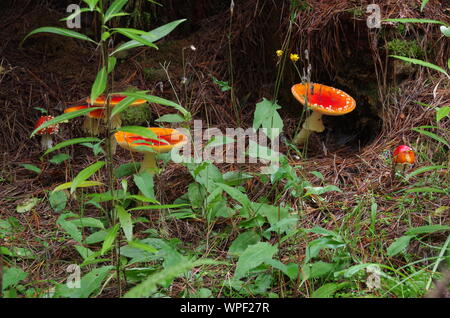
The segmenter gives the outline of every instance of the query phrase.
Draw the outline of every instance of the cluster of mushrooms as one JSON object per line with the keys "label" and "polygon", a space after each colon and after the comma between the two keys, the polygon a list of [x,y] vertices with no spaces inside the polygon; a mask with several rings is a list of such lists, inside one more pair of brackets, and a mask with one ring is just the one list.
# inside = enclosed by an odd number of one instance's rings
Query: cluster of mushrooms
{"label": "cluster of mushrooms", "polygon": [[[147,171],[153,174],[158,172],[156,161],[156,154],[165,153],[169,152],[173,149],[181,146],[188,142],[188,137],[175,129],[154,127],[146,128],[151,131],[156,135],[157,139],[151,139],[132,133],[119,131],[115,133],[113,139],[114,143],[113,152],[115,152],[115,145],[116,143],[123,148],[133,152],[137,152],[144,153],[144,159],[141,165],[141,171]],[[85,133],[91,136],[97,136],[104,132],[105,126],[102,122],[106,116],[106,99],[103,95],[93,101],[87,97],[87,105],[75,106],[65,109],[64,113],[68,113],[83,109],[94,107],[103,107],[94,110],[86,114],[84,120],[82,128]],[[58,132],[59,126],[60,125],[56,124],[37,131],[37,134],[42,136],[41,143],[43,149],[46,150],[52,147],[52,136]],[[109,102],[110,107],[115,107],[127,96],[119,95],[112,95]],[[122,121],[119,114],[112,117],[111,122],[112,129],[116,129],[121,127]],[[41,116],[35,124],[35,130],[45,122],[53,119],[53,116]],[[130,105],[133,106],[139,106],[145,104],[147,101],[143,99],[138,99]]]}
{"label": "cluster of mushrooms", "polygon": [[[306,144],[312,132],[323,132],[325,128],[322,119],[322,115],[339,116],[352,112],[356,107],[356,102],[350,95],[338,89],[317,83],[303,83],[292,86],[292,93],[297,100],[312,112],[304,121],[301,131],[293,138],[293,143],[300,146]],[[141,171],[149,171],[153,173],[157,170],[155,155],[159,153],[165,153],[183,145],[188,141],[188,137],[175,129],[166,128],[148,127],[159,139],[151,139],[131,133],[118,131],[114,135],[114,141],[123,148],[133,152],[144,152],[144,159],[141,166]],[[102,122],[106,115],[106,98],[102,96],[93,101],[88,98],[87,105],[69,107],[63,112],[67,113],[91,107],[102,107],[86,114],[82,129],[89,135],[99,135],[104,129]],[[394,166],[398,165],[413,164],[415,159],[413,150],[405,144],[396,148],[393,155],[393,162]],[[52,125],[37,132],[42,136],[42,145],[45,150],[52,146],[51,135],[58,132],[58,125]],[[109,106],[113,107],[120,103],[127,96],[115,95],[110,98]],[[121,119],[119,114],[112,118],[112,126],[115,130],[121,126]],[[53,116],[42,116],[35,125],[36,129],[46,121],[53,119]],[[143,105],[147,100],[137,99],[131,106]]]}

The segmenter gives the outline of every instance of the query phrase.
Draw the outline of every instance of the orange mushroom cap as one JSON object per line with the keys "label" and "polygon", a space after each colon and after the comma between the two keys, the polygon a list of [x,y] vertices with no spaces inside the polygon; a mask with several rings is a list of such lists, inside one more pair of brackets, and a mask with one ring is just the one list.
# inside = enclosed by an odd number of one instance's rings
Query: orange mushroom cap
{"label": "orange mushroom cap", "polygon": [[415,155],[413,149],[408,146],[404,145],[402,145],[397,147],[394,151],[393,156],[394,163],[399,164],[414,164],[415,160]]}
{"label": "orange mushroom cap", "polygon": [[[105,109],[97,109],[88,113],[86,116],[91,117],[89,118],[101,119],[105,118]],[[89,108],[93,107],[93,106],[85,105],[81,106],[76,106],[68,108],[64,110],[64,113],[68,113],[83,109]],[[95,107],[99,107],[97,106],[95,106]]]}
{"label": "orange mushroom cap", "polygon": [[[149,127],[151,128],[147,128],[156,134],[158,139],[164,140],[168,143],[164,143],[163,141],[146,138],[136,134],[132,133],[125,132],[119,131],[114,134],[117,142],[122,148],[132,151],[140,152],[141,151],[135,148],[145,146],[149,147],[153,150],[158,153],[163,153],[170,152],[174,147],[178,147],[183,145],[188,142],[188,137],[175,129],[167,128]],[[141,141],[143,142],[136,142]]]}
{"label": "orange mushroom cap", "polygon": [[[99,96],[99,97],[94,100],[93,103],[90,97],[87,98],[87,103],[91,104],[89,105],[103,106],[107,103],[106,102],[105,96]],[[128,96],[122,95],[112,95],[110,99],[110,105],[114,107],[115,106]],[[147,102],[146,100],[142,99],[137,99],[137,100],[133,102],[130,106],[135,106],[143,104]]]}
{"label": "orange mushroom cap", "polygon": [[[48,134],[50,135],[58,133],[59,129],[59,124],[54,124],[56,125],[51,125],[38,131],[37,130],[37,134],[42,135]],[[39,128],[42,124],[50,120],[54,119],[54,117],[52,116],[41,116],[37,121],[35,124],[35,129]]]}
{"label": "orange mushroom cap", "polygon": [[348,94],[338,89],[321,84],[311,83],[307,83],[303,84],[297,84],[292,87],[291,91],[295,98],[301,103],[314,111],[321,113],[325,115],[337,116],[346,114],[354,110],[356,106],[355,100]]}

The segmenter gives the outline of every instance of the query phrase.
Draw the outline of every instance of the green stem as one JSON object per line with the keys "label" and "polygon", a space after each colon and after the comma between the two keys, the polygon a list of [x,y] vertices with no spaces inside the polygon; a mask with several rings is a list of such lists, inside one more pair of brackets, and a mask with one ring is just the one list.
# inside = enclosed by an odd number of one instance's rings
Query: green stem
{"label": "green stem", "polygon": [[152,174],[156,174],[158,169],[156,161],[156,154],[152,152],[146,152],[145,151],[143,163],[142,161],[140,172],[142,172],[146,171]]}

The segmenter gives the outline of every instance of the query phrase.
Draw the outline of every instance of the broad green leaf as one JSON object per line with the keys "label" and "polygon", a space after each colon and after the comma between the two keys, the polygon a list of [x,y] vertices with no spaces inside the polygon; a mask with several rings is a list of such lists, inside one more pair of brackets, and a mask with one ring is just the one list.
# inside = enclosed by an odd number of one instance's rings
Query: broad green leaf
{"label": "broad green leaf", "polygon": [[40,199],[38,198],[30,198],[26,199],[16,206],[16,212],[21,213],[25,213],[31,211],[40,201]]}
{"label": "broad green leaf", "polygon": [[276,246],[273,246],[266,242],[259,242],[259,243],[249,246],[242,254],[239,258],[234,276],[238,279],[246,276],[249,272],[251,270],[260,265],[266,261],[272,259],[273,255],[279,250]]}
{"label": "broad green leaf", "polygon": [[242,253],[249,247],[247,246],[253,245],[259,242],[261,238],[255,231],[248,231],[243,233],[242,233],[234,240],[229,249],[228,252],[229,255],[238,256],[242,255]]}
{"label": "broad green leaf", "polygon": [[156,248],[148,244],[146,244],[136,241],[131,241],[127,243],[129,244],[128,245],[134,248],[140,249],[147,252],[152,253],[157,253],[158,251]]}
{"label": "broad green leaf", "polygon": [[342,190],[337,187],[333,185],[327,185],[329,186],[321,187],[305,187],[305,190],[308,192],[304,195],[306,196],[315,195],[320,195],[324,194],[328,192],[334,192],[334,191],[338,192],[342,192]]}
{"label": "broad green leaf", "polygon": [[149,198],[151,199],[155,199],[153,175],[146,171],[143,172],[133,177],[134,182],[144,196]]}
{"label": "broad green leaf", "polygon": [[388,248],[387,251],[387,255],[390,257],[394,256],[402,252],[406,249],[409,244],[410,240],[415,236],[407,235],[396,239]]}
{"label": "broad green leaf", "polygon": [[406,176],[406,180],[408,180],[413,177],[420,174],[430,171],[444,169],[445,169],[448,167],[440,165],[442,166],[428,166],[417,169],[414,171],[410,173]]}
{"label": "broad green leaf", "polygon": [[108,71],[107,69],[108,74],[112,72],[115,68],[117,62],[117,58],[113,57],[109,57],[108,60]]}
{"label": "broad green leaf", "polygon": [[80,184],[85,181],[106,164],[107,163],[103,161],[99,161],[95,163],[79,172],[75,178],[73,179],[72,184],[70,188],[70,192],[73,193]]}
{"label": "broad green leaf", "polygon": [[219,263],[212,260],[206,259],[202,259],[193,261],[183,258],[183,260],[171,266],[167,267],[163,270],[157,273],[150,276],[144,281],[127,292],[124,296],[126,298],[135,298],[150,297],[157,289],[157,287],[165,282],[170,281],[176,277],[181,275],[194,268],[204,265],[214,265]]}
{"label": "broad green leaf", "polygon": [[[104,185],[104,183],[95,181],[83,181],[77,185],[77,188],[82,188],[96,186]],[[70,182],[59,185],[51,192],[55,192],[71,188],[73,182]]]}
{"label": "broad green leaf", "polygon": [[129,163],[126,163],[121,165],[113,171],[116,178],[122,178],[128,176],[130,176],[139,172],[141,164],[142,163],[137,163],[133,162]]}
{"label": "broad green leaf", "polygon": [[133,208],[126,210],[130,212],[132,211],[147,210],[153,210],[170,209],[187,207],[189,205],[185,204],[169,204],[165,205],[160,205],[142,206]]}
{"label": "broad green leaf", "polygon": [[66,220],[68,218],[74,216],[74,214],[63,214],[57,219],[57,224],[63,228],[67,233],[69,235],[76,241],[80,243],[82,242],[82,234],[81,232],[75,224],[71,222]]}
{"label": "broad green leaf", "polygon": [[88,259],[88,258],[94,254],[94,252],[88,248],[85,247],[80,245],[76,245],[75,248],[83,259],[84,260]]}
{"label": "broad green leaf", "polygon": [[28,273],[24,272],[22,269],[14,267],[7,267],[5,268],[4,269],[2,283],[2,290],[6,291],[5,290],[11,287],[15,287],[17,285],[28,276]]}
{"label": "broad green leaf", "polygon": [[22,41],[22,43],[29,37],[35,34],[40,33],[51,33],[61,35],[78,39],[83,40],[89,41],[93,43],[97,44],[96,42],[87,36],[77,32],[62,28],[52,27],[42,27],[34,30],[29,33]]}
{"label": "broad green leaf", "polygon": [[101,255],[104,255],[112,246],[117,236],[120,226],[121,225],[117,224],[115,226],[108,230],[108,232],[103,243],[101,251]]}
{"label": "broad green leaf", "polygon": [[407,235],[411,235],[428,234],[437,232],[442,231],[450,231],[450,226],[444,225],[425,225],[427,226],[422,226],[410,229],[406,232]]}
{"label": "broad green leaf", "polygon": [[413,188],[405,190],[406,193],[441,193],[445,194],[449,192],[442,189],[431,187],[416,187],[418,188]]}
{"label": "broad green leaf", "polygon": [[277,110],[282,107],[275,102],[272,102],[263,97],[263,100],[256,104],[256,108],[254,116],[253,127],[256,130],[261,127],[267,129],[264,131],[270,139],[273,140],[282,132],[283,126],[283,121],[280,116]]}
{"label": "broad green leaf", "polygon": [[145,138],[154,139],[158,139],[157,135],[151,130],[150,129],[138,126],[125,126],[117,129],[119,131],[131,133],[141,136]]}
{"label": "broad green leaf", "polygon": [[400,56],[394,55],[390,55],[390,57],[393,57],[404,61],[422,66],[433,69],[440,72],[444,74],[449,78],[450,78],[450,75],[442,68],[436,65],[422,60],[411,58]]}
{"label": "broad green leaf", "polygon": [[107,71],[105,67],[104,67],[102,68],[101,68],[97,75],[94,83],[91,90],[91,95],[90,97],[92,101],[94,101],[105,91],[107,83]]}
{"label": "broad green leaf", "polygon": [[436,20],[431,19],[427,19],[409,18],[399,18],[395,19],[386,19],[381,21],[386,22],[391,22],[410,23],[428,23],[435,24],[446,25],[444,22]]}
{"label": "broad green leaf", "polygon": [[422,12],[425,7],[429,1],[430,0],[422,0],[422,5],[421,3],[420,11]]}
{"label": "broad green leaf", "polygon": [[87,138],[77,138],[64,141],[47,150],[43,155],[44,156],[56,150],[58,150],[62,148],[76,144],[82,143],[95,142],[100,142],[101,140],[97,138],[91,137]]}
{"label": "broad green leaf", "polygon": [[120,113],[125,110],[127,110],[125,109],[139,98],[133,97],[127,97],[122,100],[112,109],[111,114],[111,118],[116,115]]}
{"label": "broad green leaf", "polygon": [[322,286],[316,290],[311,294],[311,298],[331,298],[336,292],[345,287],[349,284],[345,282],[343,283],[328,283]]}
{"label": "broad green leaf", "polygon": [[126,211],[122,206],[116,206],[116,209],[120,224],[121,227],[127,240],[128,241],[132,241],[133,237],[133,225],[132,221],[131,214]]}
{"label": "broad green leaf", "polygon": [[178,114],[168,114],[164,115],[155,120],[155,122],[160,122],[177,123],[184,122],[185,120],[183,117]]}
{"label": "broad green leaf", "polygon": [[310,263],[304,265],[302,269],[303,273],[303,280],[305,281],[309,279],[311,279],[323,277],[332,273],[336,265],[334,264],[321,261]]}
{"label": "broad green leaf", "polygon": [[[450,106],[444,106],[440,108],[437,108],[436,111],[436,121],[438,122],[450,114]],[[449,66],[450,69],[450,64]],[[449,62],[450,63],[450,59]]]}
{"label": "broad green leaf", "polygon": [[90,11],[94,11],[95,8],[99,0],[83,0],[89,7]]}
{"label": "broad green leaf", "polygon": [[142,91],[138,92],[125,92],[113,93],[116,94],[123,95],[137,98],[147,100],[148,102],[172,107],[179,111],[179,112],[183,114],[184,117],[189,117],[190,113],[184,108],[180,105],[172,101],[156,96],[150,95],[146,95],[147,91]]}
{"label": "broad green leaf", "polygon": [[98,219],[90,217],[84,217],[80,218],[77,218],[69,220],[78,227],[88,227],[104,229],[105,228],[103,222]]}
{"label": "broad green leaf", "polygon": [[57,165],[65,161],[70,158],[71,158],[70,155],[64,153],[60,153],[52,157],[49,161],[51,163]]}
{"label": "broad green leaf", "polygon": [[67,204],[67,197],[64,191],[58,191],[54,192],[50,192],[49,199],[50,204],[54,211],[56,212],[60,212],[65,209],[65,208]]}
{"label": "broad green leaf", "polygon": [[434,133],[421,129],[417,128],[413,128],[412,130],[429,137],[439,142],[448,147],[450,147],[449,143],[442,137],[437,135]]}
{"label": "broad green leaf", "polygon": [[[141,36],[145,40],[153,43],[157,41],[165,36],[174,30],[178,25],[187,19],[180,19],[182,20],[177,20],[157,28]],[[111,56],[121,51],[142,46],[144,45],[138,41],[133,40],[125,43],[121,45],[115,50],[110,54]]]}
{"label": "broad green leaf", "polygon": [[61,123],[73,118],[80,117],[78,116],[84,115],[92,111],[102,108],[103,107],[90,107],[88,108],[82,109],[72,112],[63,114],[43,123],[42,125],[37,128],[31,133],[30,137],[33,137],[37,132],[38,131],[52,125]]}
{"label": "broad green leaf", "polygon": [[82,277],[80,283],[81,288],[77,289],[77,288],[68,289],[72,293],[66,297],[75,298],[87,298],[93,294],[96,291],[100,290],[103,282],[107,276],[113,268],[113,266],[105,266],[93,269],[92,271]]}
{"label": "broad green leaf", "polygon": [[36,173],[37,174],[41,174],[42,172],[42,170],[36,166],[31,164],[19,164],[26,169]]}
{"label": "broad green leaf", "polygon": [[129,0],[115,0],[109,7],[106,12],[105,14],[105,18],[104,22],[106,23],[107,22],[112,18],[114,14],[118,13],[125,5],[128,1]]}
{"label": "broad green leaf", "polygon": [[217,186],[223,190],[235,200],[249,209],[251,209],[251,205],[248,196],[243,193],[237,189],[235,188],[222,183],[217,183]]}
{"label": "broad green leaf", "polygon": [[156,45],[149,41],[145,39],[145,37],[137,35],[137,34],[133,32],[128,29],[120,28],[111,29],[131,39],[144,45],[158,49],[158,48]]}

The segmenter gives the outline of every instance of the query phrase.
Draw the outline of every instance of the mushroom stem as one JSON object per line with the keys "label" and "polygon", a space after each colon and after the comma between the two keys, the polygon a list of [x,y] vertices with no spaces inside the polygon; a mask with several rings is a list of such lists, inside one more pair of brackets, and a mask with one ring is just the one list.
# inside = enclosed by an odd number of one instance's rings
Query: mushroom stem
{"label": "mushroom stem", "polygon": [[141,164],[140,172],[142,172],[146,171],[152,174],[153,174],[157,173],[158,169],[156,161],[156,153],[152,152],[145,152],[143,161]]}
{"label": "mushroom stem", "polygon": [[83,125],[83,131],[90,135],[94,136],[98,136],[104,129],[101,125],[101,124],[100,120],[86,116]]}
{"label": "mushroom stem", "polygon": [[42,134],[41,143],[42,149],[45,150],[50,149],[53,145],[52,136],[49,134],[44,134],[43,136]]}
{"label": "mushroom stem", "polygon": [[310,116],[306,119],[302,126],[302,130],[294,137],[293,142],[296,145],[304,145],[312,132],[323,132],[325,128],[323,124],[322,117],[322,113],[317,112],[313,111]]}

